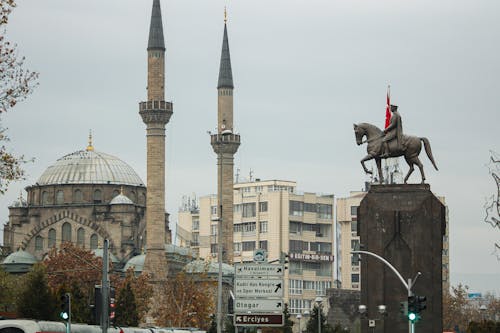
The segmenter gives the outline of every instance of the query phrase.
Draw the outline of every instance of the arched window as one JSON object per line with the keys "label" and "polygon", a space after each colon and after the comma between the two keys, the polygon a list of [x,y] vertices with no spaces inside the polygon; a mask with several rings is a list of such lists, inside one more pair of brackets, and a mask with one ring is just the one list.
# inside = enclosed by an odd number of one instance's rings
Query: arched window
{"label": "arched window", "polygon": [[93,198],[94,203],[101,203],[102,201],[102,194],[101,190],[97,189],[94,191]]}
{"label": "arched window", "polygon": [[92,234],[92,236],[90,238],[90,249],[93,250],[98,248],[98,238],[97,234]]}
{"label": "arched window", "polygon": [[85,246],[84,239],[85,241],[85,232],[84,228],[80,227],[77,232],[77,245],[80,247],[84,248]]}
{"label": "arched window", "polygon": [[35,237],[35,251],[39,251],[43,250],[43,238],[39,235]]}
{"label": "arched window", "polygon": [[48,233],[48,247],[51,248],[55,246],[56,244],[56,230],[54,229],[50,229]]}
{"label": "arched window", "polygon": [[112,196],[113,198],[120,194],[121,193],[117,190],[114,190]]}
{"label": "arched window", "polygon": [[80,189],[76,189],[73,194],[73,201],[76,203],[81,203],[83,200],[83,195],[81,190]]}
{"label": "arched window", "polygon": [[136,203],[137,201],[137,197],[135,192],[133,191],[131,191],[130,194],[130,198],[132,201],[132,202]]}
{"label": "arched window", "polygon": [[49,196],[48,192],[44,191],[42,193],[42,204],[45,205],[49,204]]}
{"label": "arched window", "polygon": [[141,193],[140,198],[140,202],[139,202],[140,204],[145,206],[146,204],[146,195],[145,193]]}
{"label": "arched window", "polygon": [[56,204],[63,204],[64,202],[64,192],[62,190],[58,190],[56,193]]}
{"label": "arched window", "polygon": [[62,229],[62,241],[65,242],[71,242],[71,224],[67,222],[63,224]]}

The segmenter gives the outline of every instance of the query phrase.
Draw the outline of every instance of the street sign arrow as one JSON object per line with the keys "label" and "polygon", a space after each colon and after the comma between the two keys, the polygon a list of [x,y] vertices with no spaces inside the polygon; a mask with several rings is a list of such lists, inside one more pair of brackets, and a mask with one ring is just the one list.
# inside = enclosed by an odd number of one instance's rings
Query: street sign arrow
{"label": "street sign arrow", "polygon": [[235,294],[237,298],[254,297],[283,297],[283,289],[282,287],[283,283],[283,279],[270,279],[266,280],[262,279],[249,279],[251,278],[243,279],[239,278],[235,280]]}
{"label": "street sign arrow", "polygon": [[237,312],[247,313],[249,312],[253,313],[266,312],[270,313],[275,312],[281,313],[283,308],[283,300],[277,299],[258,299],[240,298],[236,298],[234,304],[234,311]]}
{"label": "street sign arrow", "polygon": [[257,278],[261,277],[266,278],[271,278],[275,277],[278,278],[283,277],[284,268],[282,264],[257,263],[236,263],[235,265],[236,269],[235,272],[236,277],[248,277]]}

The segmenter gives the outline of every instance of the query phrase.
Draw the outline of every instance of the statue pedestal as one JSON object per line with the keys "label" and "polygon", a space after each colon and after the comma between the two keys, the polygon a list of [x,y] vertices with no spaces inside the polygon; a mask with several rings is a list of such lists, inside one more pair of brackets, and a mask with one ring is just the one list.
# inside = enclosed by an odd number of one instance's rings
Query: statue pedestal
{"label": "statue pedestal", "polygon": [[[427,309],[421,312],[422,319],[416,323],[416,331],[437,333],[442,331],[442,252],[446,223],[446,208],[430,190],[430,186],[426,184],[410,185],[372,185],[368,193],[361,202],[358,213],[358,231],[363,250],[375,253],[383,257],[397,269],[406,281],[410,278],[414,278],[419,270],[421,274],[412,290],[417,296],[427,296]],[[362,255],[361,268],[361,304],[367,305],[368,317],[361,320],[362,332],[372,332],[367,323],[369,319],[375,319],[376,332],[393,333],[408,333],[408,320],[400,311],[400,302],[407,301],[408,292],[400,280],[392,270],[376,258],[368,255]],[[377,307],[380,303],[386,305],[387,311],[385,318],[379,314]]]}

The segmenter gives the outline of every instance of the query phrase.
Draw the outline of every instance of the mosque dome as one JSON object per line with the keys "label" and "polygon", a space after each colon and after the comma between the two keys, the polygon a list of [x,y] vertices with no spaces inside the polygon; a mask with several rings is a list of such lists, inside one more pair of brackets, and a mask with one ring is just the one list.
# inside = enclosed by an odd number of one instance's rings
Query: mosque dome
{"label": "mosque dome", "polygon": [[36,263],[37,261],[35,257],[31,254],[30,253],[23,250],[19,250],[15,252],[14,252],[9,255],[4,259],[3,264],[27,264],[31,265]]}
{"label": "mosque dome", "polygon": [[145,254],[140,254],[142,255],[135,256],[130,259],[125,265],[123,269],[124,273],[125,272],[131,267],[133,268],[134,272],[138,273],[142,272],[145,260]]}
{"label": "mosque dome", "polygon": [[[202,260],[197,259],[191,262],[186,265],[184,269],[186,273],[201,273],[214,274],[218,274],[219,266],[218,262],[209,262]],[[223,275],[234,275],[234,267],[226,263],[222,263],[222,271]]]}
{"label": "mosque dome", "polygon": [[144,186],[143,182],[134,170],[127,164],[118,158],[108,154],[100,152],[88,148],[85,150],[80,150],[62,157],[56,161],[53,165],[49,166],[37,181],[37,185],[83,184],[113,184],[139,186]]}
{"label": "mosque dome", "polygon": [[116,196],[111,200],[110,205],[132,205],[134,204],[132,200],[126,196],[122,194],[120,194]]}
{"label": "mosque dome", "polygon": [[[100,248],[92,250],[92,253],[97,257],[103,258],[103,254],[104,252],[102,248]],[[114,264],[115,264],[119,262],[119,260],[115,255],[110,252],[109,253],[109,260]]]}

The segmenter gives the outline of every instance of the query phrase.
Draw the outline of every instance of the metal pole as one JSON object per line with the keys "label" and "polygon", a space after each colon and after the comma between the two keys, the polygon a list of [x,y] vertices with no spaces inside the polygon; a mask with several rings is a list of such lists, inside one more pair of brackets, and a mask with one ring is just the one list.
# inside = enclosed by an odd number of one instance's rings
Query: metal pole
{"label": "metal pole", "polygon": [[321,310],[319,302],[318,305],[318,333],[321,333]]}
{"label": "metal pole", "polygon": [[[413,294],[411,290],[412,284],[413,286],[412,279],[410,278],[408,278],[408,297],[412,296]],[[412,333],[414,333],[414,323],[410,320],[408,319],[409,328],[409,332]],[[417,276],[418,278],[418,275]]]}
{"label": "metal pole", "polygon": [[[218,282],[217,305],[217,333],[222,333],[222,252],[223,254],[222,245],[222,187],[222,170],[223,172],[222,163],[222,152],[219,152],[218,156],[219,168],[219,215],[217,231],[218,251]],[[219,150],[221,149],[219,146]]]}
{"label": "metal pole", "polygon": [[69,293],[67,293],[68,303],[68,320],[66,324],[66,333],[71,333],[71,294]]}
{"label": "metal pole", "polygon": [[106,333],[109,325],[109,319],[108,308],[109,304],[108,300],[109,290],[108,267],[108,256],[109,240],[105,238],[103,248],[103,266],[102,277],[101,300],[101,323],[102,333]]}

